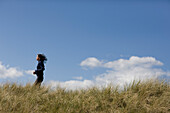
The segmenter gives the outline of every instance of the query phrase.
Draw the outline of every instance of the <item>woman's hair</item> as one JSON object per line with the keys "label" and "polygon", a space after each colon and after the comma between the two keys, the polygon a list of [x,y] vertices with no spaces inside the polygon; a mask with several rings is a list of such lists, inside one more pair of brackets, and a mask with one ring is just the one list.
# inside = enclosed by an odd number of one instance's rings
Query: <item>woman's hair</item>
{"label": "woman's hair", "polygon": [[43,54],[37,54],[40,59],[40,61],[47,61],[47,59],[45,55]]}

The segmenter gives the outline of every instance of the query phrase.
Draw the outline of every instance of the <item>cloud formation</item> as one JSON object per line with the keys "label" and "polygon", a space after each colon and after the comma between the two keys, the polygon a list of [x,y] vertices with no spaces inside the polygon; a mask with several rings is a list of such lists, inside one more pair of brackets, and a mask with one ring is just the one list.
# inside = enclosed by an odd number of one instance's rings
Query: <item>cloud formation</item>
{"label": "cloud formation", "polygon": [[81,81],[77,80],[72,80],[63,82],[57,81],[49,81],[47,84],[51,86],[53,88],[55,88],[59,86],[59,87],[64,88],[67,90],[71,90],[82,89],[90,88],[90,87],[94,86],[94,82],[90,80],[85,80]]}
{"label": "cloud formation", "polygon": [[73,79],[79,80],[83,80],[83,77],[81,76],[77,77],[73,77]]}
{"label": "cloud formation", "polygon": [[95,78],[95,81],[99,84],[108,85],[106,84],[110,83],[121,86],[126,83],[130,83],[134,80],[139,80],[152,79],[150,78],[154,79],[164,75],[168,75],[168,72],[163,71],[163,70],[159,67],[163,65],[163,63],[159,61],[152,57],[141,57],[133,56],[128,59],[129,60],[123,59],[121,59],[104,63],[103,62],[102,67],[109,69],[111,70],[108,70],[104,73],[100,75]]}
{"label": "cloud formation", "polygon": [[102,61],[100,61],[96,58],[95,57],[92,57],[88,58],[81,62],[80,66],[90,67],[91,68],[98,67],[102,65]]}
{"label": "cloud formation", "polygon": [[170,76],[169,72],[167,72],[161,69],[161,66],[163,66],[163,63],[159,61],[152,57],[141,57],[133,56],[128,59],[120,59],[113,61],[105,62],[104,63],[102,59],[101,61],[94,57],[91,57],[86,59],[80,63],[80,66],[90,68],[101,67],[106,69],[106,72],[99,75],[94,78],[94,80],[81,80],[83,81],[77,80],[72,80],[64,82],[57,82],[53,81],[52,80],[51,85],[55,87],[58,84],[60,84],[60,86],[65,87],[68,89],[70,89],[87,88],[93,86],[106,86],[110,84],[122,86],[126,83],[128,84],[132,82],[134,80],[144,80],[152,78],[152,79],[160,77],[164,75],[169,76]]}
{"label": "cloud formation", "polygon": [[36,75],[32,73],[36,70],[27,70],[23,72],[27,73],[25,74],[36,76]]}
{"label": "cloud formation", "polygon": [[7,78],[11,78],[23,76],[23,72],[19,70],[15,67],[9,67],[2,64],[2,62],[0,62],[0,78],[4,78],[3,79]]}

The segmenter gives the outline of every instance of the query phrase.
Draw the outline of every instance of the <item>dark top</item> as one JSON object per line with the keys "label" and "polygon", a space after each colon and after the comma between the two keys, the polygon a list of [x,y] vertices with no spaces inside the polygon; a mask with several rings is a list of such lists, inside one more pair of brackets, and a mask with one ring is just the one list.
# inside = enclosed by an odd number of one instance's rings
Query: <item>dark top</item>
{"label": "dark top", "polygon": [[45,69],[44,62],[42,61],[38,61],[37,70],[35,70],[35,74],[38,76],[43,76],[43,72]]}

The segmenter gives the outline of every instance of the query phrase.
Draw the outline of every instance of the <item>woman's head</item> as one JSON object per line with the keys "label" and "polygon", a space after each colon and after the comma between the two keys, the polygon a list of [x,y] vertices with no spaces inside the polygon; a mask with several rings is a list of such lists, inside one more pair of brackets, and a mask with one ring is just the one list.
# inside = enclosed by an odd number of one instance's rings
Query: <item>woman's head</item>
{"label": "woman's head", "polygon": [[47,59],[45,55],[43,54],[37,54],[37,58],[35,58],[39,61],[47,61]]}

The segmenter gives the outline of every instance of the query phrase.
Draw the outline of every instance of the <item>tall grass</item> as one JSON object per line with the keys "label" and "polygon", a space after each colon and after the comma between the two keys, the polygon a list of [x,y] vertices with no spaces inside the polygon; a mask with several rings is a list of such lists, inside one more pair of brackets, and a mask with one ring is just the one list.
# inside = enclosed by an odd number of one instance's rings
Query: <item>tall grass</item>
{"label": "tall grass", "polygon": [[10,112],[17,113],[166,113],[170,112],[170,86],[168,83],[156,80],[158,81],[134,82],[130,85],[124,87],[124,90],[120,91],[118,87],[108,86],[107,88],[99,89],[95,87],[85,90],[67,91],[59,87],[52,91],[49,87],[43,86],[40,88],[35,87],[30,84],[24,86],[16,84],[10,84],[6,83],[6,84],[0,86],[0,113],[6,113]]}

